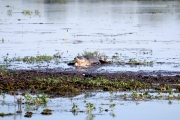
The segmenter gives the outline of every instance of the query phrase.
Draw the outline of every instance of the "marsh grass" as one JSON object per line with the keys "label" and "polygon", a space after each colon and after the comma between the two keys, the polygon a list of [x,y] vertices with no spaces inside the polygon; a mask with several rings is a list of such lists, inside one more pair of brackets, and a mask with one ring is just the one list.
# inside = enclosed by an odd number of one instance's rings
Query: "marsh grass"
{"label": "marsh grass", "polygon": [[3,56],[4,60],[5,63],[16,62],[32,63],[40,63],[45,62],[50,63],[48,62],[55,61],[57,63],[59,63],[59,58],[55,57],[57,56],[42,55],[38,55],[34,57],[35,56],[24,56],[23,58],[19,57],[17,57],[9,58],[9,54],[5,55],[7,56]]}
{"label": "marsh grass", "polygon": [[5,72],[7,70],[8,66],[7,64],[3,65],[0,65],[0,72]]}
{"label": "marsh grass", "polygon": [[22,14],[23,13],[25,15],[31,15],[32,12],[29,10],[23,10]]}
{"label": "marsh grass", "polygon": [[149,66],[153,66],[154,62],[152,61],[148,61],[144,59],[145,60],[137,60],[134,58],[129,58],[128,62],[127,60],[122,60],[122,56],[121,52],[120,54],[116,52],[113,56],[112,54],[111,60],[112,58],[113,63],[116,63],[120,65],[140,65]]}
{"label": "marsh grass", "polygon": [[14,115],[14,113],[2,113],[4,112],[0,113],[1,118],[2,117]]}
{"label": "marsh grass", "polygon": [[130,58],[129,61],[125,62],[126,61],[118,61],[117,63],[121,65],[140,65],[149,66],[153,66],[154,62],[153,61],[149,61],[143,60],[145,61],[137,60],[134,58]]}
{"label": "marsh grass", "polygon": [[87,108],[87,113],[89,114],[94,110],[96,109],[95,105],[91,103],[87,103],[85,107]]}
{"label": "marsh grass", "polygon": [[48,97],[49,99],[48,95],[47,95],[43,93],[41,95],[37,94],[36,95],[35,97],[34,97],[28,93],[27,92],[24,96],[25,102],[27,104],[33,104],[37,105],[46,104],[48,101]]}
{"label": "marsh grass", "polygon": [[[133,80],[125,81],[119,80],[111,81],[102,77],[94,78],[86,78],[85,80],[81,78],[77,78],[75,77],[71,79],[50,78],[46,79],[36,78],[35,81],[52,84],[58,83],[65,84],[63,85],[67,84],[70,86],[70,84],[74,84],[80,86],[84,86],[84,87],[88,86],[89,89],[94,89],[92,90],[98,89],[98,90],[102,89],[104,91],[109,91],[112,99],[113,95],[112,93],[115,91],[133,91],[131,95],[125,94],[121,97],[124,99],[130,99],[130,98],[134,100],[145,100],[150,99],[148,100],[155,99],[180,99],[180,94],[176,95],[173,94],[172,86],[168,85],[160,86],[162,87],[167,87],[163,92],[168,93],[170,94],[168,95],[166,95],[162,93],[162,90],[160,89],[155,89],[160,85],[151,84],[137,81],[132,79]],[[154,90],[159,93],[156,95],[149,94],[149,89]],[[64,91],[69,91],[66,89],[70,89],[70,87],[64,87],[66,88],[60,89]],[[140,90],[145,92],[139,92]],[[176,87],[175,85],[174,87]]]}
{"label": "marsh grass", "polygon": [[74,114],[75,115],[76,115],[79,109],[77,104],[73,103],[72,109],[71,110]]}
{"label": "marsh grass", "polygon": [[34,14],[36,16],[38,16],[40,14],[39,10],[36,9],[31,11],[32,10],[26,10],[28,9],[22,11],[24,12],[21,12],[25,15],[29,15],[30,16]]}
{"label": "marsh grass", "polygon": [[51,115],[52,114],[52,110],[50,109],[45,109],[40,113],[43,115]]}
{"label": "marsh grass", "polygon": [[55,84],[62,83],[60,84],[64,83],[68,83],[81,85],[90,87],[95,88],[100,88],[104,90],[105,91],[110,91],[111,94],[113,91],[122,90],[128,91],[131,90],[137,90],[145,88],[150,87],[150,84],[132,80],[128,81],[120,81],[122,80],[116,81],[111,81],[102,77],[99,77],[95,79],[93,78],[86,78],[86,80],[85,80],[82,78],[77,78],[75,77],[71,79],[61,78],[62,79],[56,78],[35,78],[34,80],[38,82],[42,82],[50,84],[54,83]]}
{"label": "marsh grass", "polygon": [[94,52],[90,51],[86,51],[86,50],[80,55],[85,56],[94,56],[98,57],[106,54],[103,53],[98,52],[100,51],[92,51]]}

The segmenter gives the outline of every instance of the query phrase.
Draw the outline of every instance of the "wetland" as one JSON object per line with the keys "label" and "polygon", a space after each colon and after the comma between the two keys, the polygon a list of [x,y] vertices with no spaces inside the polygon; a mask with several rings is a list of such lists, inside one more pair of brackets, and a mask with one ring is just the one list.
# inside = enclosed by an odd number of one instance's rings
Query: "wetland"
{"label": "wetland", "polygon": [[[154,119],[175,120],[179,120],[180,98],[180,25],[180,2],[177,0],[169,1],[137,0],[100,0],[96,1],[92,0],[33,0],[0,0],[0,7],[1,8],[0,15],[0,118],[4,120],[22,120],[31,119],[35,120],[42,119],[85,119],[89,120],[108,119],[146,119],[150,120]],[[76,67],[70,63],[74,63],[74,58],[79,55],[106,55],[111,62],[108,64],[86,67]]]}

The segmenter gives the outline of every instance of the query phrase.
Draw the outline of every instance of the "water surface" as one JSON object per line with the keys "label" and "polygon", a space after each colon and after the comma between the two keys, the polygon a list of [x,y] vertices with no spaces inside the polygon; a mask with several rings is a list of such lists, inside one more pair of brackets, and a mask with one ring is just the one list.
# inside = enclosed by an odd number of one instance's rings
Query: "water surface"
{"label": "water surface", "polygon": [[[2,64],[3,58],[8,52],[9,57],[14,57],[35,56],[39,54],[44,55],[52,55],[58,52],[62,53],[63,61],[70,61],[76,56],[84,51],[99,51],[100,53],[104,53],[111,59],[117,52],[121,61],[127,61],[131,58],[135,58],[136,60],[147,61],[154,61],[154,66],[138,66],[134,67],[126,66],[105,66],[99,69],[103,69],[111,71],[120,71],[157,70],[179,71],[180,65],[180,32],[180,1],[120,1],[122,0],[113,1],[109,0],[105,1],[93,1],[79,0],[75,1],[61,0],[52,1],[46,0],[0,0],[0,7],[1,8],[0,17],[0,59]],[[28,65],[11,63],[16,68],[27,68]],[[59,67],[69,68],[70,67],[64,64],[56,65],[49,64],[52,68]],[[30,14],[21,13],[25,10],[31,10]],[[11,13],[7,11],[12,10]]]}

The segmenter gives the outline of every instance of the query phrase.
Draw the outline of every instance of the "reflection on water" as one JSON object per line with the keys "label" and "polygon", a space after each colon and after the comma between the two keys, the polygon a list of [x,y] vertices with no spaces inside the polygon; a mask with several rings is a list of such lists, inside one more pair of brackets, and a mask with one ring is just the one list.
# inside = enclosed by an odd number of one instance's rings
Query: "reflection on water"
{"label": "reflection on water", "polygon": [[[97,50],[106,54],[111,58],[116,53],[121,54],[121,60],[127,60],[131,58],[135,58],[143,61],[143,60],[167,63],[164,68],[157,65],[151,70],[170,70],[177,71],[180,63],[180,47],[179,49],[180,42],[179,38],[180,36],[179,32],[180,28],[180,1],[126,1],[118,0],[114,1],[110,0],[101,1],[91,0],[87,1],[87,0],[32,0],[33,1],[25,0],[2,0],[0,3],[1,10],[0,17],[0,34],[1,38],[0,47],[0,55],[4,56],[9,52],[10,57],[19,56],[34,56],[38,54],[43,54],[52,55],[58,52],[56,51],[64,52],[63,56],[65,60],[72,60],[78,53],[82,53],[84,50],[91,51]],[[146,54],[140,54],[143,50],[148,51],[152,51],[152,55]],[[29,10],[31,14],[23,14],[23,10]],[[1,56],[0,61],[4,60]],[[38,10],[38,14],[34,11]],[[80,41],[82,42],[75,42]]]}

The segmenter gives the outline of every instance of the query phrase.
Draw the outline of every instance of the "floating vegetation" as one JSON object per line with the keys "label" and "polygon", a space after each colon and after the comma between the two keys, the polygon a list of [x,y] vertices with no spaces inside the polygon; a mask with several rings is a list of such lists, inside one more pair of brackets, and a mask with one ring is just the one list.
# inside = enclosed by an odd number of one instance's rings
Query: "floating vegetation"
{"label": "floating vegetation", "polygon": [[[35,81],[37,81],[47,83],[62,83],[60,84],[64,83],[68,83],[66,82],[79,85],[83,85],[86,89],[86,86],[90,88],[101,88],[105,91],[109,91],[126,90],[124,91],[131,90],[138,90],[144,88],[145,88],[150,85],[146,83],[144,83],[137,81],[132,80],[128,81],[124,82],[126,81],[111,81],[101,77],[95,78],[97,79],[92,78],[88,78],[85,80],[84,80],[80,78],[75,78],[75,77],[71,79],[65,79],[61,78],[63,79],[51,78],[46,79],[36,78]],[[76,88],[72,88],[67,86],[61,86],[63,87],[59,87],[58,89],[63,92],[64,89],[67,93],[67,88],[71,91],[70,89],[75,90],[72,92],[77,92],[78,94],[78,90]]]}
{"label": "floating vegetation", "polygon": [[[52,95],[52,94],[56,96],[72,96],[80,94],[85,92],[86,91],[91,90],[95,91],[98,90],[105,91],[109,91],[110,95],[113,96],[112,92],[117,91],[136,91],[145,90],[147,91],[152,90],[160,92],[166,92],[173,95],[173,92],[179,92],[179,86],[178,77],[174,76],[170,77],[170,76],[160,78],[156,76],[143,76],[141,75],[133,76],[130,74],[124,73],[126,74],[113,74],[109,76],[93,75],[88,74],[86,75],[75,73],[67,74],[69,73],[64,73],[44,72],[40,72],[31,70],[29,71],[12,71],[6,72],[10,74],[8,74],[0,73],[0,77],[5,80],[0,84],[0,92],[5,93],[9,93],[12,91],[18,90],[29,91],[29,93],[32,93],[37,95],[34,97],[29,95],[28,93],[24,95],[24,100],[25,100],[27,104],[32,104],[36,105],[45,104],[48,102],[48,97],[46,94]],[[176,83],[170,84],[154,84],[161,81],[177,81]],[[143,95],[138,95],[134,93],[132,96],[135,99]],[[123,95],[124,99],[128,98],[128,95]],[[152,97],[146,93],[143,94],[146,94],[148,98]],[[43,93],[44,94],[39,94],[39,92]]]}
{"label": "floating vegetation", "polygon": [[6,96],[3,92],[1,95],[4,100],[6,97]]}
{"label": "floating vegetation", "polygon": [[34,12],[34,15],[39,15],[40,11],[39,13],[39,10],[35,9],[34,11],[32,10],[33,11],[29,10],[23,10],[22,14],[23,13],[25,15],[32,15]]}
{"label": "floating vegetation", "polygon": [[153,51],[151,50],[145,50],[147,51],[142,50],[138,52],[140,53],[138,54],[144,54],[142,55],[148,54],[152,55],[153,53]]}
{"label": "floating vegetation", "polygon": [[7,52],[6,56],[3,56],[4,60],[4,62],[8,63],[13,62],[17,62],[32,63],[39,63],[46,62],[50,63],[48,62],[55,60],[53,61],[58,61],[59,59],[57,56],[53,55],[54,56],[44,55],[38,55],[34,57],[32,56],[26,56],[22,58],[21,57],[17,57],[9,58],[9,54]]}
{"label": "floating vegetation", "polygon": [[109,107],[111,108],[112,112],[113,110],[116,105],[117,104],[110,104]]}
{"label": "floating vegetation", "polygon": [[49,96],[43,93],[41,95],[37,94],[36,93],[36,97],[33,97],[28,93],[24,95],[26,105],[27,104],[36,104],[34,105],[46,104],[48,101]]}
{"label": "floating vegetation", "polygon": [[51,115],[52,114],[52,110],[50,109],[44,109],[43,112],[40,113],[43,115]]}
{"label": "floating vegetation", "polygon": [[146,60],[142,61],[139,61],[132,58],[130,58],[128,62],[122,61],[118,61],[118,64],[123,65],[140,65],[153,66],[154,62],[152,61],[147,62]]}
{"label": "floating vegetation", "polygon": [[175,94],[177,95],[173,94],[170,94],[159,92],[156,94],[154,91],[153,93],[149,93],[150,91],[149,92],[147,91],[143,92],[145,93],[141,92],[134,91],[130,94],[128,94],[124,93],[126,94],[121,94],[120,97],[125,100],[136,100],[134,101],[142,100],[146,100],[144,101],[149,100],[154,100],[152,99],[161,100],[180,100],[180,94]]}
{"label": "floating vegetation", "polygon": [[80,54],[83,56],[94,56],[98,57],[101,56],[105,56],[105,54],[103,53],[101,53],[97,51],[90,52],[92,51],[86,51],[85,49],[84,53]]}
{"label": "floating vegetation", "polygon": [[23,10],[23,12],[22,13],[26,15],[31,15],[32,12],[29,10]]}
{"label": "floating vegetation", "polygon": [[[140,65],[149,66],[153,66],[154,62],[152,61],[148,61],[144,59],[145,60],[137,60],[134,58],[129,58],[128,62],[127,60],[122,60],[121,56],[122,58],[122,54],[120,54],[116,52],[114,55],[113,54],[111,58],[114,64],[115,63],[121,65]],[[143,54],[147,54],[151,53],[152,55],[152,51],[149,51],[146,53]]]}
{"label": "floating vegetation", "polygon": [[147,63],[145,59],[143,62],[135,60],[135,59],[130,58],[128,64],[139,65],[153,65],[153,61],[148,62]]}
{"label": "floating vegetation", "polygon": [[73,103],[73,106],[71,110],[75,115],[77,113],[79,109],[77,104]]}
{"label": "floating vegetation", "polygon": [[0,113],[0,116],[3,117],[7,116],[14,115],[14,113],[2,113],[4,112]]}
{"label": "floating vegetation", "polygon": [[4,65],[0,65],[0,74],[9,74],[9,72],[7,72],[8,65],[6,64]]}
{"label": "floating vegetation", "polygon": [[89,103],[87,103],[85,107],[87,108],[87,112],[90,113],[97,108],[93,105],[95,104]]}
{"label": "floating vegetation", "polygon": [[34,113],[30,112],[26,112],[24,116],[24,117],[28,117],[28,118],[32,117],[32,114]]}

